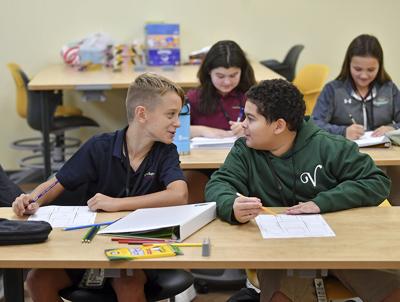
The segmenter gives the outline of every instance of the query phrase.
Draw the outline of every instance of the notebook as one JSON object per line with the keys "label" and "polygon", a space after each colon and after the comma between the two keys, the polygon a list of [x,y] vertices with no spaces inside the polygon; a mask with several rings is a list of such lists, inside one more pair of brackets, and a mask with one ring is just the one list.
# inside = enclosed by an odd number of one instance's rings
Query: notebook
{"label": "notebook", "polygon": [[356,142],[359,147],[390,147],[391,143],[390,139],[386,136],[385,135],[377,137],[372,137],[372,135],[373,131],[367,131],[369,132],[365,132],[363,136],[353,142]]}

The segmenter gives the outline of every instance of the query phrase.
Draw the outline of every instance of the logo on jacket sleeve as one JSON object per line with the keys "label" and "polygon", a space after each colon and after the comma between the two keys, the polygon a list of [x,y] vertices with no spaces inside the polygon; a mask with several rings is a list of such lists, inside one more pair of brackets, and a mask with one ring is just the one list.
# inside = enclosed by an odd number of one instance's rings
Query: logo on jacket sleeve
{"label": "logo on jacket sleeve", "polygon": [[305,184],[309,182],[309,181],[312,183],[313,187],[316,187],[317,181],[317,173],[318,169],[322,169],[322,165],[320,164],[314,168],[314,170],[313,177],[310,172],[305,172],[300,175],[300,178],[301,182]]}

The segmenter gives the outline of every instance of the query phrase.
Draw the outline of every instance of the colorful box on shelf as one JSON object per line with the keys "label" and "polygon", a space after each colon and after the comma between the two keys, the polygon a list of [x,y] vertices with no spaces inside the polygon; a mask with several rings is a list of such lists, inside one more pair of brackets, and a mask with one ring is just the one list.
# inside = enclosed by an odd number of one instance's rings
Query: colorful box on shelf
{"label": "colorful box on shelf", "polygon": [[180,50],[179,46],[180,42],[179,33],[179,24],[150,23],[145,26],[146,43],[147,51],[146,50],[147,58],[147,64],[151,66],[176,65],[180,65]]}

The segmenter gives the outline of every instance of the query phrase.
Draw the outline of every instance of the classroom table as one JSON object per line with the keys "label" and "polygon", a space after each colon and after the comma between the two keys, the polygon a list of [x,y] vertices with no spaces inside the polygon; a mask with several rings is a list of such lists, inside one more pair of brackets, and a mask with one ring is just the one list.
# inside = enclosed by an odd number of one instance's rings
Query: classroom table
{"label": "classroom table", "polygon": [[[223,164],[226,157],[229,152],[229,149],[191,149],[190,154],[186,155],[180,155],[181,167],[183,169],[217,169]],[[360,148],[360,152],[364,153],[369,154],[374,161],[376,165],[381,166],[396,166],[400,165],[400,146],[392,146],[388,148]]]}
{"label": "classroom table", "polygon": [[[63,64],[55,64],[49,66],[42,70],[30,81],[28,86],[30,90],[41,92],[42,127],[44,163],[44,177],[47,178],[51,173],[51,163],[49,137],[49,102],[44,91],[62,90],[101,91],[113,89],[124,89],[128,88],[130,83],[139,75],[145,72],[153,72],[165,76],[179,85],[184,88],[192,88],[198,85],[197,73],[199,65],[182,65],[167,69],[160,67],[148,67],[143,71],[136,71],[132,68],[125,68],[119,72],[114,72],[109,68],[102,68],[98,70],[90,71],[81,71]],[[251,64],[254,70],[255,76],[257,81],[268,79],[282,78],[282,76],[267,68],[256,61],[252,61]]]}
{"label": "classroom table", "polygon": [[[369,207],[324,214],[324,217],[336,235],[336,237],[283,239],[263,239],[254,220],[242,225],[230,225],[217,219],[190,236],[185,242],[202,242],[205,237],[210,238],[211,246],[209,258],[201,256],[201,248],[191,247],[182,248],[185,255],[173,257],[148,259],[142,260],[109,262],[104,254],[104,249],[124,246],[111,242],[110,237],[97,235],[91,244],[82,244],[81,239],[86,230],[67,231],[54,229],[45,243],[15,246],[0,246],[0,267],[5,269],[4,281],[6,301],[23,301],[23,290],[22,269],[35,268],[134,268],[151,269],[174,268],[223,269],[231,268],[240,269],[248,268],[257,269],[400,269],[400,207]],[[98,213],[96,221],[109,221],[127,214],[125,213]],[[9,208],[0,208],[0,217],[18,219]],[[281,212],[283,208],[276,208],[277,213]]]}

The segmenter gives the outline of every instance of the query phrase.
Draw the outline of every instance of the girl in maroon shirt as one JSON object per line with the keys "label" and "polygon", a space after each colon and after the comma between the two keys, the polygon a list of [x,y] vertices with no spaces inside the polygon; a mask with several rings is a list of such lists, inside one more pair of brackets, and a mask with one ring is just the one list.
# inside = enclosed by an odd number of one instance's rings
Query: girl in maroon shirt
{"label": "girl in maroon shirt", "polygon": [[226,40],[220,41],[213,45],[205,57],[198,72],[198,77],[201,85],[196,89],[190,90],[187,94],[188,99],[191,106],[191,136],[219,137],[238,136],[242,135],[242,129],[241,122],[244,118],[243,110],[245,101],[244,93],[253,85],[256,83],[255,79],[254,72],[243,51],[238,44],[233,41]]}

